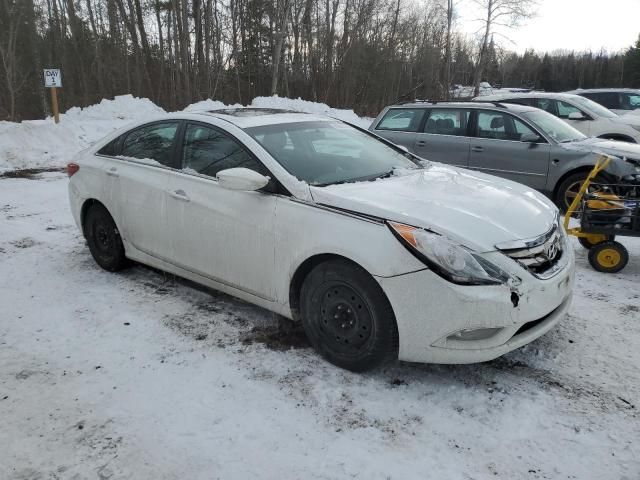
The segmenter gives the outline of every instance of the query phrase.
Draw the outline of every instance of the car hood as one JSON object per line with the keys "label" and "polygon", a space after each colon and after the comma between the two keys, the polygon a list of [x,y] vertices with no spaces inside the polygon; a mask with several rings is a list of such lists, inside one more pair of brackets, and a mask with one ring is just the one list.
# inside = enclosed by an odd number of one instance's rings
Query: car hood
{"label": "car hood", "polygon": [[636,126],[640,126],[640,115],[622,115],[614,118],[611,118],[612,121],[623,124]]}
{"label": "car hood", "polygon": [[465,246],[479,252],[494,251],[495,245],[509,241],[534,238],[548,232],[553,226],[558,210],[547,198],[535,191],[517,183],[491,176],[462,169],[432,163],[427,168],[375,181],[352,183],[322,187],[310,187],[314,201],[321,204],[425,228],[447,236]]}
{"label": "car hood", "polygon": [[578,149],[595,153],[602,153],[615,156],[621,158],[625,158],[635,165],[640,165],[640,145],[627,142],[597,138],[586,138],[586,139],[559,145],[564,148],[571,149],[578,148]]}

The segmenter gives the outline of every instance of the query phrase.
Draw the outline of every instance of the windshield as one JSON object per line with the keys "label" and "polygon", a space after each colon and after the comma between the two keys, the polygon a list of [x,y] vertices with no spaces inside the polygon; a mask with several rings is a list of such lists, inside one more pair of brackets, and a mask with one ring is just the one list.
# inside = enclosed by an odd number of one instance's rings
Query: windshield
{"label": "windshield", "polygon": [[545,134],[557,142],[562,143],[583,139],[587,137],[572,126],[548,112],[540,110],[533,110],[531,111],[523,112],[522,115],[533,123]]}
{"label": "windshield", "polygon": [[392,175],[395,168],[419,169],[419,165],[410,159],[410,154],[403,154],[372,136],[349,125],[338,121],[311,121],[269,125],[248,128],[244,130],[263,146],[286,170],[297,178],[311,185],[319,186],[373,179]]}
{"label": "windshield", "polygon": [[619,116],[605,107],[587,98],[579,96],[576,96],[571,98],[577,105],[589,110],[593,113],[599,116],[607,118],[613,118]]}

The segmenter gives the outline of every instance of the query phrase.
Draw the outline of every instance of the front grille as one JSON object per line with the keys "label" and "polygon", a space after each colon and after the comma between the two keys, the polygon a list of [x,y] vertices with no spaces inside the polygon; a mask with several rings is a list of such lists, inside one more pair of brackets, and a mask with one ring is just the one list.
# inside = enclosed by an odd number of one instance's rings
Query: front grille
{"label": "front grille", "polygon": [[563,247],[562,236],[557,225],[551,231],[529,242],[525,248],[503,249],[502,252],[517,262],[525,268],[535,274],[540,274],[544,273],[556,265],[562,256],[563,252]]}

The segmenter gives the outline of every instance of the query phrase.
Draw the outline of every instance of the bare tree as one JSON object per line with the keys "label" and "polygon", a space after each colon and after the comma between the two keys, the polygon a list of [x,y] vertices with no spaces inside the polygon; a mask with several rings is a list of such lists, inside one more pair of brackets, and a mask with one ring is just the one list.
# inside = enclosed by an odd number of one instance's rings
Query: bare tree
{"label": "bare tree", "polygon": [[485,13],[483,18],[478,20],[482,22],[482,32],[478,57],[474,78],[475,95],[479,94],[480,83],[484,73],[485,65],[489,43],[497,27],[501,27],[512,28],[520,25],[523,21],[532,17],[534,13],[534,9],[538,6],[537,0],[470,0],[474,3]]}
{"label": "bare tree", "polygon": [[451,74],[452,52],[451,48],[452,32],[454,8],[454,0],[447,0],[446,12],[447,22],[446,41],[445,64],[445,99],[450,100],[451,84]]}
{"label": "bare tree", "polygon": [[18,34],[24,20],[24,12],[17,2],[6,0],[0,0],[0,14],[3,20],[0,36],[0,62],[9,98],[9,107],[8,109],[9,119],[14,120],[16,117],[16,97],[25,84],[28,78],[25,72],[21,71],[18,53]]}

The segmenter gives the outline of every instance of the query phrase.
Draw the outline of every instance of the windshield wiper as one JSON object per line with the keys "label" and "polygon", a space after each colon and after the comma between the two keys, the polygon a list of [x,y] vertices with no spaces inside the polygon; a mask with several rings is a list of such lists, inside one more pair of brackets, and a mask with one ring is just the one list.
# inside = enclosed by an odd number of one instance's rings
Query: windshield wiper
{"label": "windshield wiper", "polygon": [[323,187],[331,185],[337,185],[349,183],[354,183],[364,181],[372,181],[381,178],[388,178],[393,176],[394,172],[397,167],[394,167],[388,171],[386,171],[381,173],[348,179],[331,182],[324,183],[320,184],[316,184],[313,186]]}

